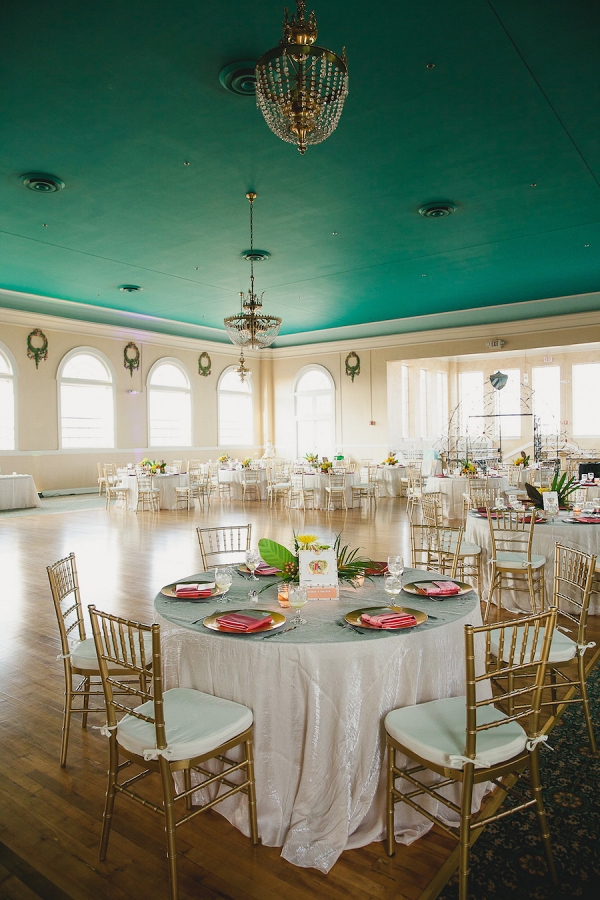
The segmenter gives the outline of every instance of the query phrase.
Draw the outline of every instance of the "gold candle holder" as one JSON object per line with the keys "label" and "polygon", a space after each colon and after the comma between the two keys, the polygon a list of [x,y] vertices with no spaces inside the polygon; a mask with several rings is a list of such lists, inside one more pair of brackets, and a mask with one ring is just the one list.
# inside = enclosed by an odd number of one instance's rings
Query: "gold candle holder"
{"label": "gold candle holder", "polygon": [[364,574],[360,574],[355,576],[352,580],[352,584],[357,588],[362,587],[364,584],[365,577]]}
{"label": "gold candle holder", "polygon": [[288,585],[284,583],[278,586],[278,595],[277,597],[279,605],[284,608],[290,608],[289,598]]}

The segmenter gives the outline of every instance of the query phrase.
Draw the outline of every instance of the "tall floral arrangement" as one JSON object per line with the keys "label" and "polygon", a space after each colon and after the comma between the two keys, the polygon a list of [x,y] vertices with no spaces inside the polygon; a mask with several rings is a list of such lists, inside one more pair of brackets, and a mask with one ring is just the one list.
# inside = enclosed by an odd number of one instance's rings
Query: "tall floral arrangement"
{"label": "tall floral arrangement", "polygon": [[[300,550],[323,550],[330,549],[331,545],[321,543],[317,535],[309,534],[298,535],[294,534],[294,548],[293,552],[283,545],[266,538],[259,540],[258,547],[261,557],[267,565],[277,569],[285,582],[299,582],[299,565],[298,554]],[[349,545],[341,545],[341,532],[336,537],[333,545],[336,555],[339,580],[352,584],[354,579],[359,575],[364,574],[365,569],[371,569],[377,567],[376,563],[365,557],[359,555],[359,548],[351,549]]]}

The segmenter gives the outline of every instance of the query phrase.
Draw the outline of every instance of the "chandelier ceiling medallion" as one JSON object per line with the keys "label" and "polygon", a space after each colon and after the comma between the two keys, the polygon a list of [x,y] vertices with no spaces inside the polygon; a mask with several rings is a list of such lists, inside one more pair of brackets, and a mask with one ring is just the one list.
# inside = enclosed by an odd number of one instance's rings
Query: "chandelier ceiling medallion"
{"label": "chandelier ceiling medallion", "polygon": [[296,0],[298,13],[289,19],[286,7],[283,25],[283,36],[277,47],[262,55],[256,65],[256,91],[257,103],[270,129],[284,141],[297,144],[300,153],[305,154],[307,145],[320,143],[330,136],[337,126],[348,91],[348,71],[345,48],[340,56],[315,44],[318,32],[314,10],[306,20],[306,0]]}
{"label": "chandelier ceiling medallion", "polygon": [[[263,257],[255,256],[253,240],[253,204],[257,194],[249,191],[246,196],[250,203],[250,252],[243,255],[250,260],[251,267],[250,288],[247,294],[240,292],[241,304],[241,311],[236,315],[223,319],[229,337],[233,344],[242,348],[257,350],[270,346],[276,338],[282,323],[281,318],[268,315],[262,312],[262,293],[259,298],[254,289],[254,261]],[[240,363],[243,369],[243,358]]]}

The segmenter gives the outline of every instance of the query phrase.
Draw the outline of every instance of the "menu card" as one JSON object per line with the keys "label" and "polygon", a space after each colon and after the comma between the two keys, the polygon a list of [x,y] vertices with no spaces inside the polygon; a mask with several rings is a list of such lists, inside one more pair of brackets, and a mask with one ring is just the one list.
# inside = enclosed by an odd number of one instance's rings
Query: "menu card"
{"label": "menu card", "polygon": [[337,561],[335,550],[329,549],[325,550],[300,550],[298,554],[299,560],[299,583],[307,588],[308,599],[334,599],[338,597],[338,584]]}

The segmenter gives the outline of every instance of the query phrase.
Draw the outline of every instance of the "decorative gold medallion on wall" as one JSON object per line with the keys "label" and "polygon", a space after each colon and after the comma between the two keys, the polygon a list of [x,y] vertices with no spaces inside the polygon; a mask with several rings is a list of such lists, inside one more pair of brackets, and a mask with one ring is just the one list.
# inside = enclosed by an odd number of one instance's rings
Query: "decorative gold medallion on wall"
{"label": "decorative gold medallion on wall", "polygon": [[352,383],[354,380],[355,376],[360,375],[360,357],[353,351],[346,356],[345,365],[346,375],[351,377]]}
{"label": "decorative gold medallion on wall", "polygon": [[140,350],[134,342],[129,342],[124,349],[124,367],[129,369],[131,378],[133,375],[133,371],[140,368]]}
{"label": "decorative gold medallion on wall", "polygon": [[[48,340],[45,335],[40,329],[36,328],[27,336],[27,357],[35,360],[36,368],[37,369],[41,360],[48,360]],[[41,346],[35,346],[32,342],[32,338],[38,338],[41,342]]]}
{"label": "decorative gold medallion on wall", "polygon": [[198,373],[203,376],[209,376],[211,373],[211,359],[207,351],[200,354],[198,361]]}

